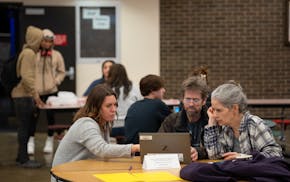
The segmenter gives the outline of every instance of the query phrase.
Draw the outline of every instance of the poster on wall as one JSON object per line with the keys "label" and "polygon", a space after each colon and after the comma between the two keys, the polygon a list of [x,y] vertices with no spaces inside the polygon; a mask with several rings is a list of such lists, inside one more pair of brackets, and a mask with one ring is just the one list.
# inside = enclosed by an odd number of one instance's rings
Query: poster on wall
{"label": "poster on wall", "polygon": [[79,23],[78,27],[79,31],[78,57],[79,55],[78,63],[91,63],[102,62],[103,60],[110,59],[116,61],[118,60],[118,49],[119,45],[118,30],[118,25],[117,8],[118,7],[114,6],[81,5],[78,9],[78,15]]}
{"label": "poster on wall", "polygon": [[67,35],[65,34],[55,34],[54,45],[57,46],[67,46]]}

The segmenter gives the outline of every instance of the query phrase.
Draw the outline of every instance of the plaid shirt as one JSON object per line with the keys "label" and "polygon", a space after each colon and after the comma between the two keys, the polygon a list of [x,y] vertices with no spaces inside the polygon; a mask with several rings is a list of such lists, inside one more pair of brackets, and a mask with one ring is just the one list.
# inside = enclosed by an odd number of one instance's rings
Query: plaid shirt
{"label": "plaid shirt", "polygon": [[[273,157],[275,156],[282,157],[282,151],[280,145],[276,143],[271,131],[268,127],[263,124],[263,120],[256,116],[252,115],[248,112],[246,112],[243,117],[240,126],[239,130],[240,134],[239,138],[238,138],[241,150],[241,153],[247,154],[251,154],[251,152],[256,151],[260,152],[266,157]],[[219,126],[205,126],[204,140],[204,144],[210,159],[218,159],[222,158],[222,154],[228,152],[232,152],[234,147],[234,134],[232,128],[228,126]]]}

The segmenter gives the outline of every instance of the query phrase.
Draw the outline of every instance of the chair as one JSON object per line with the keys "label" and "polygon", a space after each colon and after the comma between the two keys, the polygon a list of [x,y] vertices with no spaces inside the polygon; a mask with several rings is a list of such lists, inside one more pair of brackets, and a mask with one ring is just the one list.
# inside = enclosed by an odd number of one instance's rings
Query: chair
{"label": "chair", "polygon": [[50,129],[56,132],[57,134],[55,137],[55,139],[60,140],[63,138],[67,130],[69,129],[70,125],[60,124],[56,124],[52,125],[48,125],[48,129]]}
{"label": "chair", "polygon": [[[283,128],[285,131],[287,128],[287,127],[290,123],[290,119],[282,119],[284,120],[280,119],[277,119],[273,120],[275,123],[280,124],[281,128]],[[283,127],[284,124],[284,129]]]}

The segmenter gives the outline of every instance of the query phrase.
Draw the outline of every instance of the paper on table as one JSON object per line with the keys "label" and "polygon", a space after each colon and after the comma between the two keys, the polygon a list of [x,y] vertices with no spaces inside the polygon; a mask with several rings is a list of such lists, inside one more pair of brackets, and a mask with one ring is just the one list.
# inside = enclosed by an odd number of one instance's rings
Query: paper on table
{"label": "paper on table", "polygon": [[247,159],[252,158],[252,155],[244,154],[240,153],[236,158],[237,159]]}
{"label": "paper on table", "polygon": [[117,173],[99,174],[94,174],[95,177],[100,179],[104,181],[105,182],[118,182],[122,181],[131,182],[138,182],[142,181],[151,182],[173,181],[177,181],[182,179],[168,172],[164,171],[159,171],[157,172],[153,172],[135,173]]}
{"label": "paper on table", "polygon": [[144,155],[144,159],[143,163],[142,168],[146,170],[161,169],[165,169],[180,168],[180,164],[178,156],[178,154],[171,154],[164,153],[160,154],[150,154]]}

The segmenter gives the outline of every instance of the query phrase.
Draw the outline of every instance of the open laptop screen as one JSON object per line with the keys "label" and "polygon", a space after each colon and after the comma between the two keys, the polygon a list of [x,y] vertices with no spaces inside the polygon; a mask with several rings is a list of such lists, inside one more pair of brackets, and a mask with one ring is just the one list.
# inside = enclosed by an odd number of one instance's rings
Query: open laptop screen
{"label": "open laptop screen", "polygon": [[177,153],[179,156],[180,162],[185,163],[187,164],[191,162],[190,151],[190,134],[188,133],[141,133],[143,132],[139,133],[140,149],[141,160],[142,164],[143,162],[144,155],[148,154],[165,153]]}

